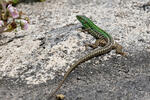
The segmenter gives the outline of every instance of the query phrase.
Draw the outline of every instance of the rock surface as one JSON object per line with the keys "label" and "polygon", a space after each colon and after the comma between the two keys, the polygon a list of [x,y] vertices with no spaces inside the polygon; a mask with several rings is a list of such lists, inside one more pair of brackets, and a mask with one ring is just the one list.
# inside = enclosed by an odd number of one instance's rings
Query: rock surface
{"label": "rock surface", "polygon": [[62,80],[64,74],[73,62],[91,51],[91,49],[85,50],[84,44],[93,42],[96,40],[91,36],[79,31],[81,25],[77,20],[75,16],[78,15],[85,15],[91,18],[94,22],[97,25],[112,35],[116,41],[124,47],[124,51],[128,53],[128,58],[125,58],[117,54],[113,51],[105,55],[93,58],[77,67],[70,75],[63,85],[63,87],[57,92],[65,95],[65,100],[150,100],[150,28],[150,7],[143,8],[142,5],[148,2],[148,0],[77,0],[47,0],[44,2],[21,3],[16,7],[29,15],[30,21],[30,28],[25,31],[20,30],[17,32],[6,33],[0,34],[0,100],[46,100],[49,94],[53,92],[60,80]]}

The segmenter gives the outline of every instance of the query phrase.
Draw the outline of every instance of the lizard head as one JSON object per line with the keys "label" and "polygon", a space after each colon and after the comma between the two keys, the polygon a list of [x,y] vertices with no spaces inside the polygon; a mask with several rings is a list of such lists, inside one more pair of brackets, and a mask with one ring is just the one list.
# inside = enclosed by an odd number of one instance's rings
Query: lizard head
{"label": "lizard head", "polygon": [[85,27],[85,29],[92,28],[90,27],[94,24],[93,23],[90,19],[83,15],[77,15],[76,17],[82,24],[84,29]]}

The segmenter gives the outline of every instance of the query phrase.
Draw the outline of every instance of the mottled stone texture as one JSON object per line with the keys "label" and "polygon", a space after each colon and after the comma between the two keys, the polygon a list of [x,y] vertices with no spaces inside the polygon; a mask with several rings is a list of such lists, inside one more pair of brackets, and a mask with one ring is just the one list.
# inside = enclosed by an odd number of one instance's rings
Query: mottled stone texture
{"label": "mottled stone texture", "polygon": [[106,31],[113,36],[115,40],[123,46],[123,50],[128,53],[128,58],[125,58],[117,54],[113,51],[104,55],[96,57],[78,66],[70,75],[63,85],[63,86],[58,92],[65,95],[65,100],[150,100],[150,6],[143,8],[143,4],[147,4],[148,0],[47,0],[44,2],[34,2],[25,3],[23,2],[17,5],[17,8],[29,15],[30,21],[29,29],[25,31],[19,30],[16,32],[6,33],[0,34],[0,100],[46,100],[49,94],[56,89],[58,82],[62,79],[64,74],[73,62],[91,51],[92,49],[85,50],[84,44],[96,41],[93,37],[80,31],[79,28],[81,25],[74,16],[83,14],[92,19],[94,23]]}

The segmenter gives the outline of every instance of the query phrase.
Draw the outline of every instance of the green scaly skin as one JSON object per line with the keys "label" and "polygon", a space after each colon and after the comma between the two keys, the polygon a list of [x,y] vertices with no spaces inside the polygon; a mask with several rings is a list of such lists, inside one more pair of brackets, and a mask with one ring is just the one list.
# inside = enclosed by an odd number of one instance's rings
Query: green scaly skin
{"label": "green scaly skin", "polygon": [[85,16],[81,15],[78,15],[76,16],[78,20],[82,23],[84,30],[86,31],[98,40],[98,39],[103,40],[107,41],[106,42],[106,44],[102,47],[104,48],[97,48],[93,50],[93,51],[81,58],[72,65],[71,66],[68,70],[64,76],[63,80],[61,81],[56,89],[51,95],[49,98],[49,99],[53,97],[60,88],[70,73],[80,64],[96,56],[102,55],[107,53],[111,51],[112,50],[115,43],[114,42],[113,38],[106,32],[95,25],[90,19]]}
{"label": "green scaly skin", "polygon": [[106,32],[94,24],[90,19],[83,15],[78,15],[76,16],[78,20],[82,23],[84,29],[87,30],[85,29],[90,30],[96,31],[94,32],[96,33],[91,32],[88,34],[90,34],[96,38],[97,40],[100,36],[100,35],[105,37],[106,38],[110,38],[111,39],[112,38],[111,35],[110,35]]}
{"label": "green scaly skin", "polygon": [[[100,28],[93,23],[90,19],[83,15],[77,15],[77,19],[82,23],[83,27],[82,26],[83,30],[87,31],[90,35],[91,35],[96,38],[96,42],[98,39],[99,41],[98,40],[99,44],[97,46],[101,45],[99,46],[106,45],[106,44],[109,45],[111,44],[112,48],[109,49],[116,49],[116,53],[120,54],[125,57],[128,57],[126,56],[127,54],[122,51],[122,46],[116,42],[114,40],[111,35],[110,35],[105,31]],[[101,41],[105,40],[105,42],[103,45],[103,42]]]}

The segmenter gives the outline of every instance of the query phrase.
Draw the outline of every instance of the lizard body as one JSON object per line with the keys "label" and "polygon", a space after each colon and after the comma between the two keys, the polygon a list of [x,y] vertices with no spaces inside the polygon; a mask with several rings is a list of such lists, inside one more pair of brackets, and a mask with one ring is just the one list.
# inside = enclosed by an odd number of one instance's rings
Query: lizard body
{"label": "lizard body", "polygon": [[[93,51],[81,58],[72,65],[71,66],[68,70],[64,76],[63,80],[61,81],[55,91],[51,94],[50,98],[54,96],[55,94],[60,88],[70,73],[80,64],[96,56],[102,55],[107,53],[111,51],[112,49],[116,48],[114,40],[109,34],[95,25],[90,19],[85,16],[77,15],[77,17],[76,15],[77,19],[81,22],[83,26],[83,30],[86,31],[94,37],[96,38],[97,42],[96,46],[91,45],[87,45],[92,47],[95,48],[97,49],[94,49]],[[97,48],[99,46],[102,46],[102,48]],[[124,54],[123,52],[119,50],[121,53]],[[121,49],[122,51],[122,48]]]}

